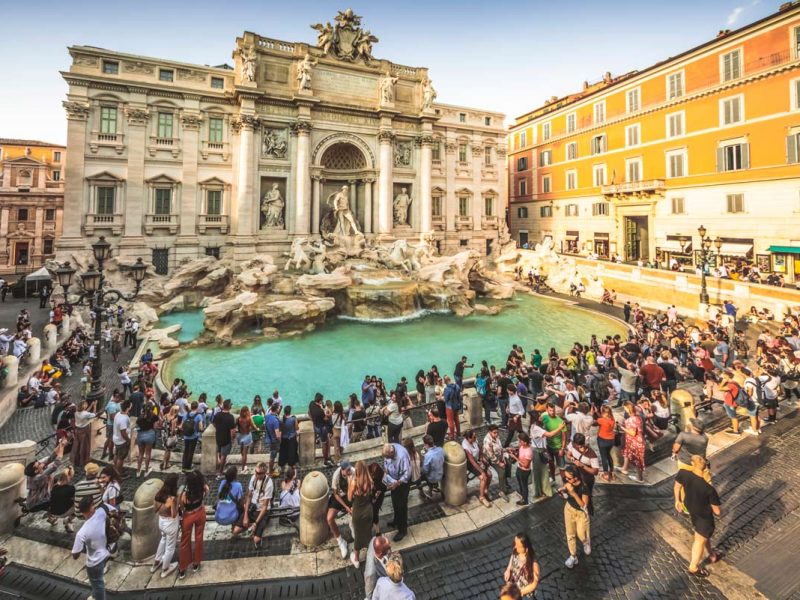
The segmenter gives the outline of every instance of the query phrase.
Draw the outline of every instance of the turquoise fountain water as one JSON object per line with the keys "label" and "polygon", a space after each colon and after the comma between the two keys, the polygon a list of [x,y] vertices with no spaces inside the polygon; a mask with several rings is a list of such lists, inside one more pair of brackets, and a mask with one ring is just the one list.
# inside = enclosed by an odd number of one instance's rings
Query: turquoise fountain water
{"label": "turquoise fountain water", "polygon": [[[433,313],[407,322],[369,323],[338,319],[308,335],[271,341],[259,341],[237,346],[204,346],[185,349],[169,362],[164,379],[179,377],[187,381],[195,398],[204,390],[212,399],[218,392],[238,405],[249,404],[256,393],[265,399],[277,388],[285,401],[303,412],[316,391],[321,391],[327,398],[343,400],[352,392],[359,393],[364,374],[377,374],[391,390],[402,375],[412,381],[417,371],[436,364],[441,374],[451,374],[453,367],[463,354],[469,356],[469,362],[479,365],[482,358],[501,367],[512,344],[520,344],[528,354],[536,347],[545,355],[552,346],[566,352],[576,340],[587,344],[591,335],[624,334],[626,329],[620,322],[549,299],[522,295],[508,302],[508,306],[499,316],[475,315],[465,318]],[[163,324],[181,323],[184,327],[179,338],[182,342],[196,337],[202,329],[202,311],[190,313],[177,313],[161,318]]]}

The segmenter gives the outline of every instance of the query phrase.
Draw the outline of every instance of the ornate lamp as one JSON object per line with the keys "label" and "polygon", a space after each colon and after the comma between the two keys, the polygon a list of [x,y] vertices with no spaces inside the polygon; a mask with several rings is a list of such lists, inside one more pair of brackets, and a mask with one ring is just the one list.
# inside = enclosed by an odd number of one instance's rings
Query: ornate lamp
{"label": "ornate lamp", "polygon": [[131,268],[132,273],[132,277],[134,281],[136,286],[136,290],[138,291],[145,276],[147,267],[143,262],[142,258],[138,257],[136,262]]}
{"label": "ornate lamp", "polygon": [[706,237],[707,229],[702,225],[698,228],[698,232],[701,238],[701,239]]}
{"label": "ornate lamp", "polygon": [[92,249],[95,259],[99,265],[102,265],[105,261],[111,257],[111,244],[105,240],[105,236],[100,236],[98,241],[92,244]]}
{"label": "ornate lamp", "polygon": [[95,269],[94,265],[90,265],[88,270],[80,276],[82,287],[87,294],[94,294],[98,290],[102,276],[102,274],[99,270]]}
{"label": "ornate lamp", "polygon": [[722,243],[722,242],[721,238],[718,235],[714,241],[714,245],[717,250],[718,255],[721,249]]}
{"label": "ornate lamp", "polygon": [[55,273],[58,284],[60,285],[66,290],[71,286],[73,277],[76,271],[74,268],[72,268],[69,261],[67,261],[56,270]]}

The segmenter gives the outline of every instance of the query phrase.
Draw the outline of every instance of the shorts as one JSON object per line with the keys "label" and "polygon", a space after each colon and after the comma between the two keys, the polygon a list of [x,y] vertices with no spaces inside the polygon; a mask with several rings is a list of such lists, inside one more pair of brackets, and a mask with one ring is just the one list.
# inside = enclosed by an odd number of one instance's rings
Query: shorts
{"label": "shorts", "polygon": [[752,417],[757,417],[758,413],[758,406],[754,403],[750,402],[747,407],[732,407],[727,404],[723,405],[726,413],[729,418],[734,419],[739,417],[739,411],[743,411],[747,416]]}
{"label": "shorts", "polygon": [[280,443],[279,439],[274,441],[268,442],[267,446],[269,450],[270,458],[274,460],[277,456],[279,452],[280,448]]}
{"label": "shorts", "polygon": [[106,438],[107,440],[111,440],[113,435],[113,424],[106,424]]}
{"label": "shorts", "polygon": [[142,446],[147,445],[154,446],[156,439],[156,434],[155,430],[151,429],[152,430],[139,431],[137,435],[137,445]]}
{"label": "shorts", "polygon": [[330,434],[330,430],[328,426],[324,424],[320,426],[314,426],[314,430],[317,438],[321,443],[328,439],[328,437]]}
{"label": "shorts", "polygon": [[252,436],[249,432],[248,434],[237,434],[237,442],[239,446],[250,446],[253,442]]}
{"label": "shorts", "polygon": [[117,459],[122,460],[126,459],[129,453],[130,449],[130,443],[129,441],[122,444],[115,444],[115,455]]}
{"label": "shorts", "polygon": [[704,538],[709,539],[711,538],[715,530],[715,524],[712,518],[711,520],[701,518],[692,518],[692,525],[695,532]]}
{"label": "shorts", "polygon": [[217,453],[220,455],[227,457],[230,453],[232,448],[232,444],[230,443],[223,446],[218,446],[217,449]]}
{"label": "shorts", "polygon": [[481,473],[481,471],[474,466],[468,459],[467,462],[467,471],[473,474],[477,477],[480,477]]}
{"label": "shorts", "polygon": [[[269,521],[269,512],[262,519],[262,520],[255,525],[254,532],[254,537],[262,538]],[[247,509],[247,515],[251,525],[254,523],[260,512],[259,507],[250,503]],[[244,512],[242,512],[236,524],[239,527],[244,528],[243,522],[244,520]]]}
{"label": "shorts", "polygon": [[563,470],[566,465],[565,455],[559,455],[560,449],[555,449],[547,448],[547,452],[558,468]]}
{"label": "shorts", "polygon": [[335,496],[331,495],[328,502],[328,509],[334,509],[339,513],[343,513],[347,512],[347,508],[342,503],[337,500]]}

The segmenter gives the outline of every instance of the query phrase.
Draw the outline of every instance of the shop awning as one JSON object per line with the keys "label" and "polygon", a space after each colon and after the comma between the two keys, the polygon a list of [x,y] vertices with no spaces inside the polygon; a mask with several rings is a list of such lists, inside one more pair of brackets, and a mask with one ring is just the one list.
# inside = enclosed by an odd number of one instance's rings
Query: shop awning
{"label": "shop awning", "polygon": [[773,245],[768,248],[768,252],[774,253],[793,254],[800,254],[800,246],[777,246]]}
{"label": "shop awning", "polygon": [[692,245],[690,241],[685,244],[686,251],[678,240],[667,240],[658,247],[663,251],[674,253],[683,254],[690,253]]}
{"label": "shop awning", "polygon": [[731,243],[727,243],[723,242],[719,251],[719,254],[726,256],[736,256],[745,257],[751,254],[753,249],[753,244]]}
{"label": "shop awning", "polygon": [[568,234],[567,236],[566,234],[564,239],[567,241],[576,241],[578,240],[578,236],[576,235],[570,235]]}

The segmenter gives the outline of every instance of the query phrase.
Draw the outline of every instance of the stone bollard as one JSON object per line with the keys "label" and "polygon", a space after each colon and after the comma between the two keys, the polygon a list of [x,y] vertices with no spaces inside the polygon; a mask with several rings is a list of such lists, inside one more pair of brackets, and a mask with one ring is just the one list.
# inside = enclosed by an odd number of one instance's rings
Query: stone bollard
{"label": "stone bollard", "polygon": [[298,439],[298,448],[300,464],[303,466],[313,465],[315,461],[315,435],[313,423],[309,420],[299,422]]}
{"label": "stone bollard", "polygon": [[200,457],[200,471],[205,475],[211,475],[217,472],[217,458],[215,432],[215,428],[213,424],[209,424],[203,432]]}
{"label": "stone bollard", "polygon": [[469,427],[474,428],[480,427],[483,423],[483,408],[481,398],[478,394],[476,388],[467,388],[462,395],[464,405],[467,412]]}
{"label": "stone bollard", "polygon": [[40,339],[35,337],[31,337],[28,341],[28,352],[26,364],[33,366],[39,366],[41,358],[41,343]]}
{"label": "stone bollard", "polygon": [[443,487],[443,494],[445,503],[451,506],[459,506],[465,503],[467,499],[467,461],[465,452],[461,445],[453,441],[447,441],[444,446],[444,475],[442,483]]}
{"label": "stone bollard", "polygon": [[105,419],[95,418],[90,423],[91,438],[90,441],[90,451],[93,451],[104,446],[106,441],[106,423]]}
{"label": "stone bollard", "polygon": [[0,536],[13,532],[15,521],[21,514],[21,508],[13,501],[18,498],[26,496],[26,479],[24,475],[24,466],[19,463],[10,463],[0,468]]}
{"label": "stone bollard", "polygon": [[692,394],[688,391],[684,389],[677,389],[671,394],[670,401],[672,412],[678,416],[682,431],[686,430],[689,420],[696,416],[694,408],[694,400]]}
{"label": "stone bollard", "polygon": [[50,323],[44,327],[44,341],[45,339],[44,347],[45,351],[48,356],[56,351],[58,346],[57,341],[57,328],[55,324]]}
{"label": "stone bollard", "polygon": [[9,354],[2,359],[3,364],[8,371],[5,382],[5,387],[14,387],[18,385],[19,360],[13,355]]}
{"label": "stone bollard", "polygon": [[68,314],[64,314],[62,318],[62,337],[66,338],[70,335],[71,331],[70,332],[71,318]]}
{"label": "stone bollard", "polygon": [[158,526],[158,517],[154,505],[154,498],[163,485],[163,481],[159,479],[149,479],[138,487],[134,495],[132,513],[131,554],[134,562],[142,562],[154,556],[160,540],[160,532]]}
{"label": "stone bollard", "polygon": [[326,477],[320,471],[311,471],[303,479],[300,490],[300,504],[299,535],[300,543],[308,547],[316,547],[325,542],[329,536],[329,530],[326,519],[328,503],[329,487]]}

